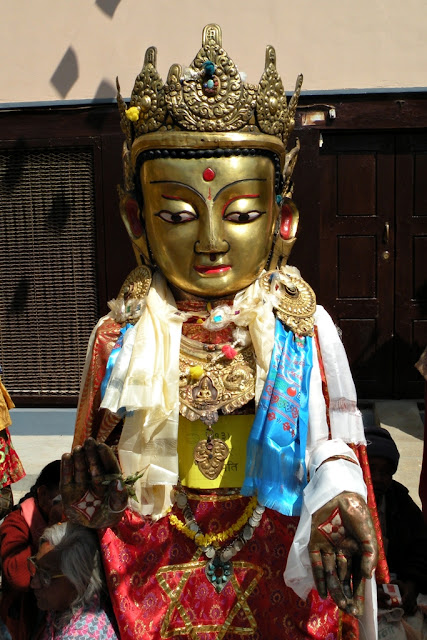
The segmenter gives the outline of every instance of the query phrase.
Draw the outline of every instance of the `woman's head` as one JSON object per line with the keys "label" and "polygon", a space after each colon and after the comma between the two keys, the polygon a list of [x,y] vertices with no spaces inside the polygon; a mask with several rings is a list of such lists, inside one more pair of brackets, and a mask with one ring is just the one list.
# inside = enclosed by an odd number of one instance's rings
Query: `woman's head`
{"label": "woman's head", "polygon": [[77,610],[90,604],[96,596],[100,594],[104,585],[97,537],[95,532],[76,524],[65,522],[53,526],[46,529],[40,539],[39,550],[35,557],[29,559],[29,567],[32,574],[31,585],[37,600],[38,607],[43,610],[50,610],[61,614],[62,618],[66,620]]}
{"label": "woman's head", "polygon": [[44,516],[47,522],[50,522],[50,513],[55,502],[55,500],[59,495],[60,472],[61,460],[55,460],[47,465],[43,468],[34,485],[31,487],[30,494],[34,496],[40,510]]}

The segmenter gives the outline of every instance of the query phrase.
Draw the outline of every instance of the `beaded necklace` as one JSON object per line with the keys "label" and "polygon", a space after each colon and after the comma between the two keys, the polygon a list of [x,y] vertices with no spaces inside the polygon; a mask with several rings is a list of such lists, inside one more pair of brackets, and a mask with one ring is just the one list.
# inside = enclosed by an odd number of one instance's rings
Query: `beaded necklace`
{"label": "beaded necklace", "polygon": [[[259,504],[256,497],[252,497],[240,518],[232,525],[225,530],[214,534],[203,534],[188,503],[188,497],[184,491],[180,491],[176,497],[176,504],[183,514],[185,522],[181,521],[178,517],[170,512],[169,516],[170,524],[195,542],[197,546],[201,548],[208,560],[205,567],[205,571],[207,578],[219,594],[230,579],[233,572],[231,559],[237,554],[252,537],[256,528],[260,524],[265,508]],[[220,544],[225,542],[234,536],[232,542],[221,548]]]}

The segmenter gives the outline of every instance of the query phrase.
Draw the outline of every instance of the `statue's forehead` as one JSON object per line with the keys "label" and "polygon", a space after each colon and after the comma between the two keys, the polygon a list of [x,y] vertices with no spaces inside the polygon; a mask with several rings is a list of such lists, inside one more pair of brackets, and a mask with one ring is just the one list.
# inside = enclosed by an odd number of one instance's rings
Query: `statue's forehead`
{"label": "statue's forehead", "polygon": [[213,189],[218,189],[228,184],[252,181],[270,182],[274,174],[274,166],[270,158],[264,157],[234,156],[224,157],[218,158],[158,158],[144,162],[140,170],[141,183],[147,189],[154,185],[171,184],[175,183],[193,185],[208,185]]}

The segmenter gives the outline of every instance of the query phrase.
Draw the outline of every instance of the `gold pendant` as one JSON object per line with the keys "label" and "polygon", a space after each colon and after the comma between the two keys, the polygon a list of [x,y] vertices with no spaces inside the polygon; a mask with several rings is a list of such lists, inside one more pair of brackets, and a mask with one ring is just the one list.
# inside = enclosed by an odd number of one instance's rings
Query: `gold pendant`
{"label": "gold pendant", "polygon": [[225,442],[217,438],[211,439],[209,438],[198,442],[194,450],[194,460],[203,476],[210,480],[213,480],[217,478],[223,469],[225,461],[229,454],[229,448]]}
{"label": "gold pendant", "polygon": [[[179,394],[181,415],[192,421],[199,419],[209,427],[218,420],[218,411],[228,414],[243,406],[254,398],[256,365],[254,351],[252,345],[241,349],[233,359],[229,360],[221,355],[219,359],[214,358],[217,352],[207,352],[201,343],[191,340],[183,336],[181,341]],[[203,372],[201,376],[197,378],[193,377],[191,372],[197,365]]]}

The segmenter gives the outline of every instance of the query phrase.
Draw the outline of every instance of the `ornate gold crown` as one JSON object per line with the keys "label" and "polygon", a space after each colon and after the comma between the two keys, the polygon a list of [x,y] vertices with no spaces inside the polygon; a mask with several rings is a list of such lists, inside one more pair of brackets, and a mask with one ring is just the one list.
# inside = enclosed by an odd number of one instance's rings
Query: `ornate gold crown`
{"label": "ornate gold crown", "polygon": [[167,152],[185,154],[178,157],[190,157],[187,153],[213,153],[226,149],[234,149],[238,153],[247,151],[257,153],[266,151],[274,154],[279,161],[276,170],[276,196],[278,204],[288,207],[292,214],[287,239],[282,239],[277,231],[272,265],[287,256],[295,240],[295,234],[298,224],[298,211],[291,200],[292,192],[291,178],[299,150],[298,139],[294,148],[287,152],[287,144],[295,124],[294,119],[303,78],[298,76],[294,93],[288,103],[281,79],[276,68],[276,53],[272,46],[267,46],[264,71],[258,86],[245,83],[234,63],[222,47],[222,35],[219,25],[211,24],[203,28],[202,47],[188,68],[175,64],[170,68],[165,85],[156,70],[157,49],[153,46],[147,49],[142,70],[136,79],[128,109],[120,93],[120,87],[117,79],[117,99],[121,120],[121,126],[126,138],[123,149],[124,189],[119,188],[121,214],[133,242],[138,263],[150,264],[150,254],[139,211],[136,183],[138,158],[156,158]]}
{"label": "ornate gold crown", "polygon": [[[288,104],[281,79],[276,69],[276,53],[272,46],[267,46],[264,72],[258,86],[244,82],[235,64],[222,47],[222,36],[220,26],[211,23],[203,29],[202,47],[189,67],[185,69],[175,63],[170,69],[166,84],[162,82],[156,68],[157,49],[153,46],[147,49],[142,70],[136,79],[128,109],[120,94],[120,88],[117,80],[117,98],[121,119],[121,127],[126,137],[127,151],[132,150],[132,163],[134,167],[137,154],[148,148],[179,146],[207,146],[212,143],[213,137],[181,136],[183,144],[178,143],[178,137],[167,135],[167,131],[222,133],[243,132],[251,141],[251,146],[270,148],[277,152],[278,142],[283,153],[286,149],[287,143],[295,123],[294,118],[302,83],[302,75],[298,75],[295,91]],[[232,147],[245,146],[242,136],[227,135]],[[280,140],[261,140],[253,145],[256,133],[274,137]],[[162,142],[161,131],[164,137]]]}

